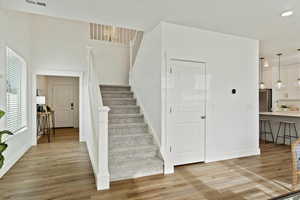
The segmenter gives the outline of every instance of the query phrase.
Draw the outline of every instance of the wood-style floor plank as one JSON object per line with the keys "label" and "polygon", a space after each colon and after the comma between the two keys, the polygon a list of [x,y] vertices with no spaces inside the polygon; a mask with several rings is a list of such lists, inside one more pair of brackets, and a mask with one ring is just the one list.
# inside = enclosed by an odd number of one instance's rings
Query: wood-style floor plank
{"label": "wood-style floor plank", "polygon": [[107,191],[96,191],[94,178],[87,151],[85,144],[78,142],[78,131],[74,129],[58,129],[52,143],[48,144],[46,138],[41,138],[37,147],[33,147],[25,155],[0,181],[0,199],[15,200],[127,200],[202,200],[245,200],[249,199],[262,200],[281,195],[291,191],[291,156],[290,147],[286,146],[270,144],[261,144],[261,156],[255,156],[224,161],[202,164],[196,164],[176,167],[175,174],[165,176],[159,175],[124,181],[111,183],[111,189]]}

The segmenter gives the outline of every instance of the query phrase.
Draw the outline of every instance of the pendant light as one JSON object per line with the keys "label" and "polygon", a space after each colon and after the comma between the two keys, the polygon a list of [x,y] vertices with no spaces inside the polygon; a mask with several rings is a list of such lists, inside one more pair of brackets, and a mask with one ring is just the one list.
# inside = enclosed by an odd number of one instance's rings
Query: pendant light
{"label": "pendant light", "polygon": [[278,53],[280,54],[277,54],[278,58],[278,82],[277,80],[276,85],[275,87],[279,90],[283,88],[284,86],[282,81],[281,80],[281,59],[282,53]]}
{"label": "pendant light", "polygon": [[[297,87],[300,87],[300,78],[298,78],[297,81]],[[298,49],[299,55],[300,57],[300,49]]]}
{"label": "pendant light", "polygon": [[263,81],[263,72],[264,58],[260,58],[259,69],[260,67],[260,79],[259,88],[261,89],[265,89],[265,85]]}

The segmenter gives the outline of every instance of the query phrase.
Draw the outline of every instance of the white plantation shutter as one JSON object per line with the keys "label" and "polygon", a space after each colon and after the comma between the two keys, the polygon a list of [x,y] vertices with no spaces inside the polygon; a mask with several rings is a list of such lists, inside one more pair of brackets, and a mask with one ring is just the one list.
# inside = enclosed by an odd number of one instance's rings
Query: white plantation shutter
{"label": "white plantation shutter", "polygon": [[23,58],[18,55],[12,50],[7,47],[7,72],[6,70],[7,76],[7,111],[6,115],[7,119],[7,129],[13,132],[15,132],[25,127],[26,125],[26,68],[26,64]]}

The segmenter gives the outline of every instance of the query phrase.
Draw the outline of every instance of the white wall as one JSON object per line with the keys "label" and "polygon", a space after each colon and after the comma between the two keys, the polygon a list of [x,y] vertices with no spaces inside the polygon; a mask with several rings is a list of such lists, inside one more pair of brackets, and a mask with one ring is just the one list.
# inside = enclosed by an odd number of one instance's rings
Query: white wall
{"label": "white wall", "polygon": [[81,22],[61,19],[36,15],[32,15],[32,64],[35,69],[43,70],[41,69],[61,70],[86,71],[86,47],[88,42],[89,32],[89,27],[88,23]]}
{"label": "white wall", "polygon": [[161,78],[161,61],[162,57],[161,34],[161,28],[162,27],[158,26],[152,31],[144,34],[144,37],[133,68],[131,73],[132,81],[132,88],[137,98],[138,102],[142,108],[146,119],[149,125],[152,130],[151,131],[154,135],[157,143],[161,144]]}
{"label": "white wall", "polygon": [[99,41],[89,41],[89,45],[93,48],[94,60],[94,64],[96,68],[97,74],[99,78],[99,84],[114,85],[129,85],[129,68],[130,64],[129,53],[129,45],[115,44],[107,42]]}
{"label": "white wall", "polygon": [[[133,87],[138,99],[144,108],[144,111],[148,118],[149,123],[157,137],[161,143],[161,149],[163,156],[168,156],[166,149],[170,149],[166,129],[166,95],[167,89],[166,87],[168,59],[173,58],[197,60],[207,63],[208,94],[207,113],[206,162],[259,154],[258,119],[258,62],[259,58],[258,51],[259,43],[255,40],[188,27],[163,22],[152,31],[146,33],[133,70]],[[237,89],[237,95],[231,95],[231,89]],[[167,173],[171,170],[166,166]]]}
{"label": "white wall", "polygon": [[34,68],[40,70],[44,69],[59,70],[67,70],[86,71],[86,67],[87,45],[92,46],[95,57],[95,65],[98,71],[99,83],[103,84],[122,85],[128,85],[129,63],[129,47],[123,45],[113,44],[97,41],[89,41],[89,25],[88,23],[49,17],[36,15],[32,15],[32,32],[33,36],[32,45],[32,59]]}
{"label": "white wall", "polygon": [[[30,32],[31,23],[29,15],[15,12],[6,11],[0,9],[0,24],[1,28],[0,35],[0,58],[0,75],[1,73],[0,82],[0,107],[5,109],[6,102],[5,95],[6,97],[5,82],[5,71],[6,67],[5,62],[5,46],[8,46],[15,51],[24,58],[27,64],[27,74],[30,74],[27,78],[27,88],[31,89],[31,82],[32,80],[30,75],[31,73],[31,42],[31,30]],[[8,138],[7,143],[9,147],[5,152],[4,155],[6,159],[4,166],[0,171],[0,177],[2,177],[7,170],[28,150],[31,145],[32,138],[31,133],[31,104],[28,102],[31,102],[31,92],[27,92],[27,99],[28,105],[27,109],[28,125],[28,129],[23,131],[18,134]],[[5,128],[2,120],[0,128],[1,130]]]}
{"label": "white wall", "polygon": [[[207,63],[207,78],[208,82],[207,105],[207,121],[206,144],[206,162],[259,154],[258,119],[258,64],[259,57],[258,53],[259,45],[258,41],[245,38],[208,31],[166,23],[162,23],[163,41],[163,51],[167,53],[169,57],[172,57],[202,61]],[[231,89],[237,89],[237,95],[231,95]],[[163,77],[167,75],[163,74]]]}

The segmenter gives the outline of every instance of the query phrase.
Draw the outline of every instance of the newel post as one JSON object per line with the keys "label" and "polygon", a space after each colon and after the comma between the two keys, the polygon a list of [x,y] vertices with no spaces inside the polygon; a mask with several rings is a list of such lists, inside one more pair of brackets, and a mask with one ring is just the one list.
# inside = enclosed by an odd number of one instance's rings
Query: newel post
{"label": "newel post", "polygon": [[108,164],[108,117],[108,113],[111,109],[108,107],[102,107],[100,108],[99,109],[99,124],[98,151],[98,170],[97,185],[97,189],[100,190],[104,190],[109,189],[110,185],[110,178]]}

